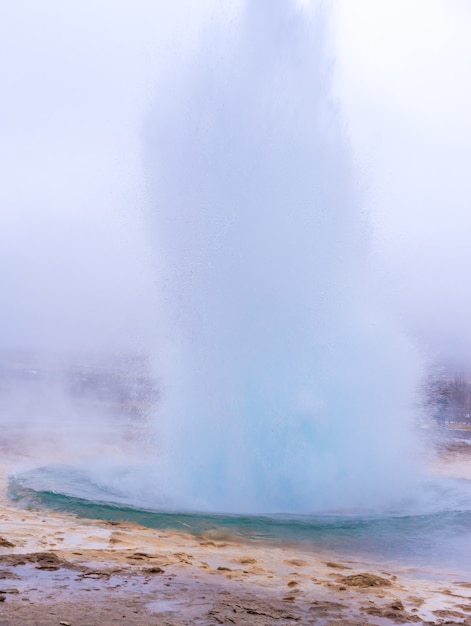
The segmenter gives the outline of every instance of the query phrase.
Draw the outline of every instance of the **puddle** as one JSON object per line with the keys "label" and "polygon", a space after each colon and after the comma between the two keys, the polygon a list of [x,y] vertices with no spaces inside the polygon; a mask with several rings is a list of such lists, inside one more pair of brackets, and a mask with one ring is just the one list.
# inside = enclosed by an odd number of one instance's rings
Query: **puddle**
{"label": "puddle", "polygon": [[181,601],[177,600],[158,600],[146,604],[146,608],[151,612],[157,613],[176,612],[180,612],[183,605]]}

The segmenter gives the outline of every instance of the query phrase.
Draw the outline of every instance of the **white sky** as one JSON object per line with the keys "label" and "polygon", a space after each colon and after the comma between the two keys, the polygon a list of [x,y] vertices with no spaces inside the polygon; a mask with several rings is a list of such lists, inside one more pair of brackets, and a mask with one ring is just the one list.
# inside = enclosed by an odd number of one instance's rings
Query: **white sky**
{"label": "white sky", "polygon": [[[164,64],[172,37],[164,36],[167,26],[174,39],[184,36],[185,28],[178,29],[177,10],[146,1],[85,0],[79,3],[59,0],[8,0],[0,4],[0,75],[3,81],[0,108],[0,291],[3,296],[0,345],[69,350],[132,349],[152,334],[154,301],[152,268],[142,217],[145,195],[141,168],[140,135],[143,117],[153,96],[152,81],[159,61]],[[195,27],[195,19],[189,10],[187,31]]]}
{"label": "white sky", "polygon": [[365,169],[370,195],[369,202],[376,231],[376,252],[389,274],[395,303],[415,333],[419,333],[432,351],[442,352],[447,358],[469,362],[471,355],[471,298],[467,289],[471,259],[469,236],[471,224],[471,5],[467,0],[400,0],[378,2],[374,0],[340,0],[337,7],[338,80],[350,131],[360,165]]}
{"label": "white sky", "polygon": [[[211,12],[232,9],[236,2],[124,0],[6,0],[0,4],[0,73],[2,85],[0,112],[0,291],[3,295],[0,343],[73,343],[132,344],[153,327],[152,271],[143,217],[146,187],[141,172],[140,136],[144,114],[155,95],[154,79],[169,62],[176,63],[197,41]],[[377,258],[385,269],[391,289],[391,301],[406,322],[434,350],[465,359],[471,352],[471,298],[467,289],[471,255],[469,236],[471,221],[471,4],[466,0],[339,0],[333,2],[334,30],[337,53],[336,84],[358,164],[368,191],[366,199],[374,226]]]}

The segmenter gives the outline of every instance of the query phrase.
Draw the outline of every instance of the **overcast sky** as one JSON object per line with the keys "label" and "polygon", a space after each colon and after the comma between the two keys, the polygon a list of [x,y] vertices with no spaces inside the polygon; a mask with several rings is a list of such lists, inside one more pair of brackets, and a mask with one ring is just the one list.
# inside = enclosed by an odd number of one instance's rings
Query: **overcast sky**
{"label": "overcast sky", "polygon": [[[158,97],[158,77],[189,54],[210,24],[217,24],[222,13],[235,11],[238,3],[211,0],[167,2],[146,0],[122,1],[3,0],[0,4],[0,73],[2,85],[0,104],[0,291],[2,299],[0,345],[82,349],[126,348],[148,342],[156,322],[151,243],[146,233],[146,185],[143,177],[141,135],[145,116]],[[471,352],[471,297],[468,286],[471,263],[471,119],[471,5],[465,0],[337,0],[332,9],[335,68],[335,92],[340,101],[365,194],[365,207],[371,213],[377,262],[383,269],[392,306],[431,351],[464,361]]]}
{"label": "overcast sky", "polygon": [[465,0],[396,0],[392,1],[358,0],[353,3],[345,0],[337,4],[338,81],[353,143],[369,189],[369,204],[376,235],[376,254],[388,273],[394,303],[414,332],[419,335],[432,353],[441,353],[445,359],[470,364],[471,346],[471,297],[467,288],[471,263],[470,229],[471,225],[471,118],[471,4]]}

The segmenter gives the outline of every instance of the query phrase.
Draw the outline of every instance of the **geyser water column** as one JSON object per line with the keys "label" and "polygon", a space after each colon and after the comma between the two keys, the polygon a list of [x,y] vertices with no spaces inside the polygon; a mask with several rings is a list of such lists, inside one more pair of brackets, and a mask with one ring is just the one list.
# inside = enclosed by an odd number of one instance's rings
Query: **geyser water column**
{"label": "geyser water column", "polygon": [[162,82],[146,127],[146,157],[162,303],[166,322],[162,339],[162,403],[155,418],[156,437],[155,488],[169,507],[226,512],[275,513],[307,513],[324,510],[396,506],[407,493],[415,470],[413,421],[420,364],[414,348],[374,301],[367,232],[347,143],[329,94],[331,66],[326,54],[324,18],[320,12],[310,16],[285,0],[258,0],[248,3],[234,22],[209,28],[199,53]]}

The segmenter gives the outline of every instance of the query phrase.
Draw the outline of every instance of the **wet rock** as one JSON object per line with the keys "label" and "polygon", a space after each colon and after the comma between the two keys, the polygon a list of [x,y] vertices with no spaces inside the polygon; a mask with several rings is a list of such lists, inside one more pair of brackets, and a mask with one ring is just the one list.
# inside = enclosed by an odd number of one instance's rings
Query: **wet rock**
{"label": "wet rock", "polygon": [[237,559],[234,559],[234,563],[235,562],[242,565],[246,565],[255,564],[257,563],[257,559],[249,556],[244,556]]}
{"label": "wet rock", "polygon": [[3,564],[7,564],[11,566],[24,565],[28,562],[28,560],[25,555],[15,554],[8,554],[0,557],[0,562]]}
{"label": "wet rock", "polygon": [[352,620],[346,619],[339,619],[341,620],[336,620],[327,622],[326,626],[366,626],[365,622],[363,621]]}
{"label": "wet rock", "polygon": [[8,570],[0,570],[0,580],[11,579],[20,579],[20,576],[19,576],[15,573]]}
{"label": "wet rock", "polygon": [[384,578],[373,574],[367,573],[360,573],[358,574],[351,575],[344,577],[342,577],[339,582],[350,587],[358,587],[362,588],[373,587],[378,587],[391,586],[391,582]]}
{"label": "wet rock", "polygon": [[352,569],[350,567],[331,561],[327,561],[329,562],[325,562],[325,565],[330,568],[344,570]]}
{"label": "wet rock", "polygon": [[323,601],[315,600],[309,609],[309,613],[313,615],[317,618],[328,617],[331,613],[335,613],[339,614],[345,607],[345,605],[335,602],[327,601]]}
{"label": "wet rock", "polygon": [[145,560],[145,558],[139,555],[134,554],[126,557],[129,560],[137,561],[141,561]]}
{"label": "wet rock", "polygon": [[[66,567],[70,569],[81,570],[85,569],[82,566],[73,564],[64,559],[61,558],[56,554],[52,552],[37,552],[39,553],[11,554],[0,556],[0,563],[4,565],[14,566],[25,565],[29,563],[35,564],[37,569],[54,571],[62,567]],[[16,578],[17,576],[13,574],[12,578]],[[1,570],[5,572],[8,570]]]}
{"label": "wet rock", "polygon": [[404,606],[403,604],[400,600],[396,600],[390,604],[389,607],[391,610],[396,611],[402,611],[404,610]]}
{"label": "wet rock", "polygon": [[11,548],[15,547],[15,544],[11,542],[3,537],[0,537],[0,547]]}
{"label": "wet rock", "polygon": [[103,578],[109,578],[111,574],[110,572],[106,571],[105,571],[88,570],[78,576],[78,579],[88,579],[97,580]]}
{"label": "wet rock", "polygon": [[463,618],[467,617],[466,615],[459,611],[454,610],[442,609],[440,610],[436,610],[432,611],[433,614],[438,617],[443,618],[449,618],[454,617]]}
{"label": "wet rock", "polygon": [[307,562],[303,560],[299,559],[288,559],[290,560],[285,560],[284,563],[288,565],[292,565],[296,567],[302,567],[307,565]]}
{"label": "wet rock", "polygon": [[417,615],[409,614],[404,611],[404,606],[400,600],[396,600],[385,606],[360,607],[360,610],[365,613],[372,616],[387,619],[397,623],[413,623],[422,621]]}
{"label": "wet rock", "polygon": [[36,569],[52,571],[57,570],[65,563],[54,553],[48,552],[38,553],[35,555],[29,555],[32,561],[37,562]]}

